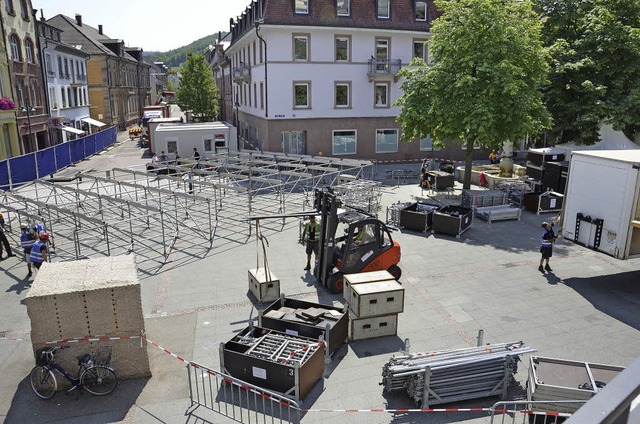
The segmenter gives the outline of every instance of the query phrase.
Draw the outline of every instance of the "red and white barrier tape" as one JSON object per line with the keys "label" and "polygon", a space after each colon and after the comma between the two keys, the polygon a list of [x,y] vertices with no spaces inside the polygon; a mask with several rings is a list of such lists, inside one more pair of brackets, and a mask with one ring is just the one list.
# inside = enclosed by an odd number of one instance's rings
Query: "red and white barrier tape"
{"label": "red and white barrier tape", "polygon": [[141,341],[143,340],[147,341],[147,342],[168,354],[181,361],[184,363],[191,363],[191,361],[185,359],[178,355],[163,347],[151,340],[147,338],[143,332],[142,331],[140,335]]}
{"label": "red and white barrier tape", "polygon": [[[71,343],[79,343],[90,342],[103,341],[124,340],[137,339],[141,337],[139,335],[133,336],[111,336],[102,335],[98,336],[85,336],[72,338],[68,338],[49,341],[41,342],[33,342],[33,344],[38,345],[66,344]],[[0,340],[5,340],[22,342],[26,340],[25,339],[6,337],[0,337]]]}

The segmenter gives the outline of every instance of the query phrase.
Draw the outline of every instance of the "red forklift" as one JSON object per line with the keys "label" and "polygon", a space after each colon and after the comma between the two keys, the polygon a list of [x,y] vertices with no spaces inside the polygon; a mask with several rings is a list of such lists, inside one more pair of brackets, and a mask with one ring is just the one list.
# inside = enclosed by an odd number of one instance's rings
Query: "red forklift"
{"label": "red forklift", "polygon": [[344,285],[344,275],[348,274],[374,271],[387,270],[398,280],[401,276],[401,270],[398,264],[401,258],[401,252],[400,245],[391,237],[391,229],[378,219],[363,211],[340,204],[340,199],[336,197],[330,188],[316,190],[315,197],[315,205],[321,217],[321,229],[319,250],[316,267],[314,273],[318,281],[332,293],[342,293]]}
{"label": "red forklift", "polygon": [[320,216],[321,227],[318,252],[314,275],[319,283],[330,292],[335,294],[343,292],[345,274],[385,270],[389,271],[397,281],[402,276],[399,264],[401,256],[400,246],[391,236],[392,229],[374,216],[356,208],[341,204],[340,200],[329,188],[315,189],[314,210],[282,215],[260,216],[251,217],[250,220],[296,217]]}

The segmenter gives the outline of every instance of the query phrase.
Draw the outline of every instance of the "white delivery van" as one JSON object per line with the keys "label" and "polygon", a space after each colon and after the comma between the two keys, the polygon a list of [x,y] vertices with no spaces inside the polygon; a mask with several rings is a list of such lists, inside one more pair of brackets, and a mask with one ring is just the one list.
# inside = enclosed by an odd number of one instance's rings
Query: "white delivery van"
{"label": "white delivery van", "polygon": [[156,127],[152,136],[155,152],[159,154],[163,150],[170,160],[175,160],[176,154],[185,159],[190,158],[194,156],[194,148],[196,148],[202,159],[217,153],[222,153],[230,151],[237,151],[236,130],[234,126],[221,122],[209,122],[207,123],[186,123],[182,124],[162,123]]}
{"label": "white delivery van", "polygon": [[623,259],[640,255],[640,150],[603,150],[599,151],[577,151],[572,153],[564,202],[563,227],[562,236],[588,247],[608,254],[616,258]]}

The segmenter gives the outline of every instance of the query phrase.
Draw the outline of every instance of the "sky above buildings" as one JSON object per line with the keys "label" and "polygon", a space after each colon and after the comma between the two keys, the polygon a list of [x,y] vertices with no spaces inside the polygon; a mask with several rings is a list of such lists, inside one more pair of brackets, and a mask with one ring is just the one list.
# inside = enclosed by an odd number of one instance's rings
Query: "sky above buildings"
{"label": "sky above buildings", "polygon": [[222,31],[229,31],[229,19],[237,17],[249,4],[252,0],[77,0],[32,0],[33,8],[38,11],[38,19],[42,10],[46,19],[61,14],[74,18],[76,14],[82,15],[83,22],[95,28],[102,24],[104,33],[112,38],[121,39],[130,47],[142,47],[144,51],[166,51],[186,45],[197,39]]}

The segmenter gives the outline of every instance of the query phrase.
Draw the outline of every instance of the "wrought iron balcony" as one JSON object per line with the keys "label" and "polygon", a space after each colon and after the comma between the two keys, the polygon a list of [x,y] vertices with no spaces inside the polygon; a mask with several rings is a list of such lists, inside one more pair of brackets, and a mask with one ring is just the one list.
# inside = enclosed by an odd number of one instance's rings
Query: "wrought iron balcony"
{"label": "wrought iron balcony", "polygon": [[388,80],[392,77],[396,83],[398,78],[397,75],[402,67],[402,61],[399,59],[386,59],[382,60],[373,58],[368,60],[368,73],[369,81],[380,80]]}
{"label": "wrought iron balcony", "polygon": [[86,84],[87,80],[87,79],[86,75],[82,75],[74,74],[73,76],[73,80],[71,85],[81,85]]}
{"label": "wrought iron balcony", "polygon": [[239,81],[237,80],[246,81],[250,81],[251,79],[251,67],[247,65],[243,64],[240,65],[240,66],[233,69],[233,75],[234,81]]}

